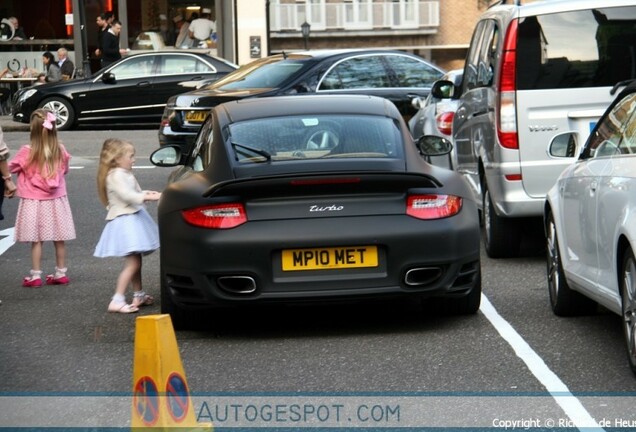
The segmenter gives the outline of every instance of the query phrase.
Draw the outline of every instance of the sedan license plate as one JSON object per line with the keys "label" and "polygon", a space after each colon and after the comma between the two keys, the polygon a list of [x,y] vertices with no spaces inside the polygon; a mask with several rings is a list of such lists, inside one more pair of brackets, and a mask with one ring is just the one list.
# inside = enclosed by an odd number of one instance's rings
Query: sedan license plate
{"label": "sedan license plate", "polygon": [[315,270],[324,270],[350,268],[378,267],[378,254],[376,246],[351,246],[349,247],[321,248],[314,248],[287,250],[282,250],[282,271],[288,271]]}
{"label": "sedan license plate", "polygon": [[205,119],[207,112],[205,111],[187,111],[185,115],[185,119],[187,122],[194,123],[202,123]]}

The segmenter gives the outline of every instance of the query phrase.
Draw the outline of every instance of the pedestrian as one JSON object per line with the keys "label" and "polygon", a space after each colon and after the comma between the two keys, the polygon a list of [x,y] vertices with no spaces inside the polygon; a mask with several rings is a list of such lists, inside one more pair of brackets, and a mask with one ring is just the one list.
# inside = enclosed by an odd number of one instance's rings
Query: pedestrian
{"label": "pedestrian", "polygon": [[[107,310],[116,313],[133,313],[138,311],[140,306],[151,305],[154,300],[152,296],[146,294],[142,287],[142,256],[154,252],[159,246],[158,227],[145,208],[144,201],[158,201],[162,193],[155,191],[146,191],[142,190],[132,172],[132,168],[135,161],[135,148],[130,142],[111,138],[104,142],[101,150],[97,178],[97,187],[100,200],[107,208],[106,225],[95,248],[94,257],[124,257],[124,266],[117,279],[115,291]],[[126,292],[129,285],[133,287],[133,299],[129,305],[126,301]]]}
{"label": "pedestrian", "polygon": [[193,47],[195,48],[200,47],[201,43],[204,41],[206,48],[211,40],[212,34],[216,32],[216,23],[211,19],[211,9],[205,8],[202,11],[201,17],[193,20],[190,24],[189,29],[189,35],[192,40],[193,38]]}
{"label": "pedestrian", "polygon": [[55,272],[46,277],[46,284],[64,285],[68,284],[65,241],[75,239],[76,235],[75,228],[66,188],[65,176],[69,169],[70,156],[61,142],[58,141],[55,116],[52,112],[42,109],[36,109],[30,117],[30,144],[22,146],[9,163],[10,172],[17,174],[17,195],[20,199],[17,212],[14,235],[17,242],[31,242],[31,265],[30,276],[24,278],[22,287],[42,287],[41,268],[42,247],[44,241],[54,241],[56,263]]}
{"label": "pedestrian", "polygon": [[68,57],[68,52],[66,48],[62,47],[57,50],[58,58],[58,65],[60,69],[62,80],[69,80],[73,78],[75,71],[75,67],[72,61]]}
{"label": "pedestrian", "polygon": [[119,44],[119,35],[121,31],[121,24],[119,21],[115,20],[110,28],[104,34],[102,40],[102,61],[101,59],[102,68],[111,64],[122,58],[122,54],[126,53],[126,49],[120,49]]}
{"label": "pedestrian", "polygon": [[3,133],[0,126],[0,171],[1,175],[0,184],[0,188],[3,192],[0,196],[0,220],[4,219],[2,208],[4,197],[11,198],[15,195],[16,190],[16,186],[14,183],[8,166],[9,150],[3,138]]}
{"label": "pedestrian", "polygon": [[43,53],[42,58],[45,70],[45,82],[56,82],[62,80],[62,75],[59,66],[51,52],[48,51]]}
{"label": "pedestrian", "polygon": [[95,58],[101,58],[103,49],[103,37],[110,27],[110,26],[107,20],[107,16],[103,13],[96,17],[96,23],[98,27],[97,36],[97,48],[95,51]]}
{"label": "pedestrian", "polygon": [[191,19],[188,21],[184,21],[181,15],[175,17],[176,21],[176,25],[179,30],[175,43],[175,48],[191,48],[193,44],[193,40],[189,37],[189,27],[192,20],[198,18],[198,14],[193,12]]}
{"label": "pedestrian", "polygon": [[[4,191],[0,195],[0,220],[4,219],[2,208],[4,197],[11,198],[15,195],[16,187],[12,179],[9,169],[7,160],[9,156],[9,150],[3,138],[3,133],[0,126],[0,176],[1,174],[0,183],[0,189]],[[3,303],[0,299],[0,305]]]}

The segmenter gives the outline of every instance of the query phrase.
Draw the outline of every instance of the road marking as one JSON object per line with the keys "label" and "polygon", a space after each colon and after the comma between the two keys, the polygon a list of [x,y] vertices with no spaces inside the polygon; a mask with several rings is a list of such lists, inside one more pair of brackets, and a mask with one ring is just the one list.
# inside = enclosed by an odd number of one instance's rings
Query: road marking
{"label": "road marking", "polygon": [[550,370],[543,360],[503,317],[497,312],[486,296],[482,294],[480,310],[502,337],[513,349],[518,357],[525,363],[533,375],[541,382],[577,428],[586,432],[599,431],[604,431],[587,411],[578,399],[574,397],[568,388],[555,373]]}
{"label": "road marking", "polygon": [[14,238],[14,227],[0,231],[0,256],[9,249],[15,243]]}

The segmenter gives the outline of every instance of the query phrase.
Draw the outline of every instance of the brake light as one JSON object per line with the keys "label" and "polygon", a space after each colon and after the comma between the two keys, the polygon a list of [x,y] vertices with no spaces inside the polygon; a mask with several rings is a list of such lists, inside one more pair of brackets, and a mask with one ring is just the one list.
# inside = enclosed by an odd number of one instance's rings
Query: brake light
{"label": "brake light", "polygon": [[500,145],[505,148],[514,149],[519,149],[516,119],[516,48],[517,40],[518,20],[512,20],[508,28],[504,43],[499,82],[499,95],[497,115],[497,132]]}
{"label": "brake light", "polygon": [[450,136],[452,131],[452,124],[454,116],[454,112],[443,112],[436,117],[436,121],[438,129],[441,133],[445,135]]}
{"label": "brake light", "polygon": [[247,217],[243,204],[239,203],[227,203],[225,204],[209,205],[186,210],[182,211],[182,215],[185,221],[192,225],[205,228],[220,229],[227,229],[236,227],[248,221]]}
{"label": "brake light", "polygon": [[460,197],[449,195],[428,194],[426,195],[412,195],[407,197],[407,203],[406,214],[415,218],[428,220],[444,218],[452,216],[456,214],[461,210],[462,204],[462,200]]}

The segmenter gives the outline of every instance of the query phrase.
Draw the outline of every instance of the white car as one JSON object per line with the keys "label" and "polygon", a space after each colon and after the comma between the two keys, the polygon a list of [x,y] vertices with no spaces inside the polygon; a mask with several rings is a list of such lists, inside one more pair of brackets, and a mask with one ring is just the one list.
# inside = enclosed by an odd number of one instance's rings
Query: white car
{"label": "white car", "polygon": [[[544,214],[547,244],[547,270],[549,293],[552,308],[555,315],[566,316],[593,313],[599,304],[621,316],[630,367],[636,375],[636,209],[636,85],[632,84],[622,91],[601,118],[582,149],[575,163],[565,169],[547,195]],[[578,153],[575,133],[568,132],[556,136],[549,145],[550,156],[555,159],[573,157]]]}

